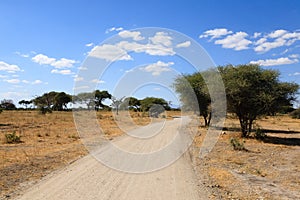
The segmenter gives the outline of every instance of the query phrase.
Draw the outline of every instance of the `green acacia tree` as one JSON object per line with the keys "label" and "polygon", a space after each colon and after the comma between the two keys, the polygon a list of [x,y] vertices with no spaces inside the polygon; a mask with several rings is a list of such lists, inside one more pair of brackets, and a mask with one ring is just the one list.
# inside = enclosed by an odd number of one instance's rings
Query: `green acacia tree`
{"label": "green acacia tree", "polygon": [[295,100],[295,95],[300,86],[297,83],[279,82],[279,72],[274,70],[266,70],[257,65],[248,64],[246,65],[241,65],[235,66],[229,65],[218,68],[225,84],[228,107],[228,111],[235,113],[239,119],[240,124],[243,137],[248,137],[251,133],[253,122],[260,116],[267,115],[278,112],[284,106],[291,105],[292,101]]}
{"label": "green acacia tree", "polygon": [[[173,85],[175,89],[176,92],[180,94],[180,99],[183,104],[184,108],[182,109],[187,110],[189,110],[197,112],[199,112],[200,116],[202,116],[204,120],[205,126],[208,126],[210,122],[211,116],[211,111],[210,107],[211,101],[210,95],[208,91],[208,88],[205,82],[203,77],[203,73],[198,72],[193,74],[181,76],[175,79],[175,81]],[[196,98],[193,97],[195,96]]]}
{"label": "green acacia tree", "polygon": [[[252,130],[253,122],[260,116],[274,114],[282,110],[283,107],[291,107],[292,103],[299,88],[298,84],[279,81],[279,72],[274,70],[266,70],[257,65],[248,64],[244,65],[239,65],[235,66],[231,65],[217,67],[223,80],[226,92],[227,108],[228,111],[236,114],[239,119],[242,135],[244,137],[248,137]],[[184,106],[196,110],[199,108],[200,114],[205,120],[205,124],[209,125],[211,101],[206,84],[203,77],[209,77],[210,70],[202,72],[184,76],[176,79],[174,85],[176,90],[179,94]],[[188,87],[192,87],[193,91],[199,101],[191,100],[191,93],[188,89]]]}

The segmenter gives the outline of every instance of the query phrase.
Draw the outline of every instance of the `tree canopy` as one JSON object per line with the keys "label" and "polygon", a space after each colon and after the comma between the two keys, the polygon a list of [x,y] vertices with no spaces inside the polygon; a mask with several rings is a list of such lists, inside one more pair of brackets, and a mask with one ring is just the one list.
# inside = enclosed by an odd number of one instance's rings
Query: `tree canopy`
{"label": "tree canopy", "polygon": [[[295,83],[281,82],[279,80],[279,72],[274,70],[264,69],[257,65],[248,64],[246,65],[239,65],[235,66],[231,65],[217,67],[223,80],[226,92],[227,106],[228,111],[236,114],[239,119],[242,132],[242,136],[247,137],[251,132],[253,121],[257,119],[257,117],[264,115],[276,114],[278,112],[284,107],[291,107],[299,86]],[[174,84],[176,90],[180,95],[182,102],[184,105],[195,109],[195,101],[190,101],[186,96],[187,86],[192,87],[194,92],[197,97],[200,113],[205,119],[208,115],[209,117],[211,100],[203,77],[203,73],[208,73],[208,71],[196,73],[177,78]],[[185,80],[190,84],[182,84]]]}

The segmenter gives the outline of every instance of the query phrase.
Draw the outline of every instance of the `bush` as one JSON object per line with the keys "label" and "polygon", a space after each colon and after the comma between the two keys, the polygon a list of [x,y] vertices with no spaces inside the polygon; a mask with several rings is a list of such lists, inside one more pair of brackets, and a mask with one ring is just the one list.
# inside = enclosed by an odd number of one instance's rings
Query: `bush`
{"label": "bush", "polygon": [[4,112],[3,111],[1,107],[0,109],[0,113]]}
{"label": "bush", "polygon": [[300,119],[300,108],[296,110],[295,110],[292,112],[290,114],[291,117],[296,119]]}
{"label": "bush", "polygon": [[230,144],[231,144],[234,150],[243,151],[247,151],[247,150],[244,146],[244,142],[245,144],[244,140],[242,143],[236,138],[231,138],[230,140]]}
{"label": "bush", "polygon": [[15,130],[13,133],[5,134],[6,142],[10,144],[15,143],[21,143],[21,136],[16,135],[16,134]]}
{"label": "bush", "polygon": [[261,140],[265,139],[266,135],[265,131],[259,128],[257,129],[256,129],[255,133],[255,137],[256,139]]}

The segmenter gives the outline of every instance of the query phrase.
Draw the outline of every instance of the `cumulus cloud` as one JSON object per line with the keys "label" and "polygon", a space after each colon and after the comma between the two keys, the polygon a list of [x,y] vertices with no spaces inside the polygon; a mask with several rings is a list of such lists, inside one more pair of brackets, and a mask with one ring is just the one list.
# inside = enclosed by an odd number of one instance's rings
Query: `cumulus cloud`
{"label": "cumulus cloud", "polygon": [[234,33],[226,29],[215,29],[209,30],[204,32],[203,34],[198,37],[203,38],[210,38],[210,40],[217,39],[214,43],[217,44],[221,44],[223,48],[231,48],[235,50],[240,50],[252,48],[256,52],[260,53],[264,53],[276,48],[293,45],[295,42],[300,40],[300,32],[298,31],[291,32],[286,30],[281,29],[275,30],[269,33],[265,33],[255,32],[250,40],[247,33],[243,32],[238,32]]}
{"label": "cumulus cloud", "polygon": [[176,48],[185,48],[190,46],[191,44],[191,42],[189,41],[185,41],[187,42],[183,42],[176,45]]}
{"label": "cumulus cloud", "polygon": [[14,73],[18,71],[21,71],[21,69],[16,65],[5,63],[7,62],[0,61],[0,71],[4,71],[10,73]]}
{"label": "cumulus cloud", "polygon": [[32,61],[41,65],[50,65],[56,68],[60,69],[65,68],[70,68],[74,66],[72,65],[76,63],[76,61],[74,60],[63,58],[57,60],[57,59],[49,57],[47,55],[39,54],[38,54],[33,57],[32,56]]}
{"label": "cumulus cloud", "polygon": [[285,30],[279,29],[281,30],[277,30],[272,32],[267,36],[270,38],[277,38],[287,33],[287,31]]}
{"label": "cumulus cloud", "polygon": [[142,37],[140,32],[136,31],[130,31],[124,30],[126,31],[122,31],[118,33],[119,36],[123,38],[131,38],[135,41],[139,41],[144,39],[146,38]]}
{"label": "cumulus cloud", "polygon": [[256,52],[260,52],[264,53],[269,51],[272,49],[273,49],[285,46],[290,46],[295,43],[295,42],[300,40],[300,32],[290,32],[285,30],[279,29],[281,30],[276,30],[268,34],[254,43],[257,45],[254,49]]}
{"label": "cumulus cloud", "polygon": [[238,32],[232,35],[229,35],[223,39],[216,40],[215,43],[216,44],[221,44],[223,48],[230,48],[238,51],[241,50],[247,49],[249,48],[248,45],[252,43],[250,40],[249,40],[245,38],[249,35],[247,33],[243,32]]}
{"label": "cumulus cloud", "polygon": [[233,32],[228,30],[224,28],[218,28],[216,29],[208,30],[203,33],[203,34],[198,37],[203,38],[211,37],[211,39],[220,38],[220,37],[228,35],[233,33]]}
{"label": "cumulus cloud", "polygon": [[51,66],[55,66],[54,67],[59,69],[64,68],[70,68],[74,66],[72,65],[76,63],[76,61],[74,60],[63,58],[60,59],[52,63],[51,62]]}
{"label": "cumulus cloud", "polygon": [[31,83],[33,84],[35,85],[36,84],[41,84],[43,82],[40,80],[36,80]]}
{"label": "cumulus cloud", "polygon": [[50,71],[52,72],[50,73],[58,74],[67,75],[74,74],[71,70],[67,69],[62,70],[54,69]]}
{"label": "cumulus cloud", "polygon": [[253,38],[257,38],[261,36],[262,34],[263,33],[256,32],[253,34]]}
{"label": "cumulus cloud", "polygon": [[161,32],[157,32],[153,37],[149,37],[149,39],[153,44],[158,45],[162,45],[166,47],[170,47],[172,44],[172,37],[167,34],[169,33]]}
{"label": "cumulus cloud", "polygon": [[131,56],[123,49],[115,45],[108,44],[104,44],[104,45],[94,47],[89,53],[89,56],[95,57],[97,58],[104,59],[107,61],[127,60],[132,60]]}
{"label": "cumulus cloud", "polygon": [[284,65],[297,63],[300,61],[297,59],[291,59],[287,57],[280,57],[282,58],[274,59],[269,59],[263,60],[251,61],[250,64],[257,64],[263,66],[271,66]]}
{"label": "cumulus cloud", "polygon": [[[89,57],[90,56],[106,60],[106,61],[129,60],[134,60],[128,53],[129,52],[141,53],[145,53],[149,55],[157,56],[161,56],[174,55],[175,53],[172,47],[172,37],[166,33],[162,32],[157,32],[153,37],[149,37],[149,43],[139,43],[135,41],[129,41],[131,42],[125,40],[115,44],[102,44],[104,45],[94,47],[89,53]],[[188,41],[181,44],[182,47],[190,45]],[[139,40],[137,37],[135,40]],[[136,37],[138,36],[133,36]]]}
{"label": "cumulus cloud", "polygon": [[170,66],[174,65],[174,62],[167,62],[167,63],[160,61],[157,62],[152,64],[150,64],[145,67],[141,68],[143,70],[150,73],[154,76],[158,76],[159,75],[163,72],[171,71]]}

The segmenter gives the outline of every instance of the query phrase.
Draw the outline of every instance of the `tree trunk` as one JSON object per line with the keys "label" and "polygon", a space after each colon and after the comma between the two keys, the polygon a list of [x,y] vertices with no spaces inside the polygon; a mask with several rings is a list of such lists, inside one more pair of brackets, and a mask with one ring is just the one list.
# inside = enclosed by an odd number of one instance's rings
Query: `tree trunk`
{"label": "tree trunk", "polygon": [[207,116],[203,116],[205,124],[205,127],[209,126],[208,125]]}

